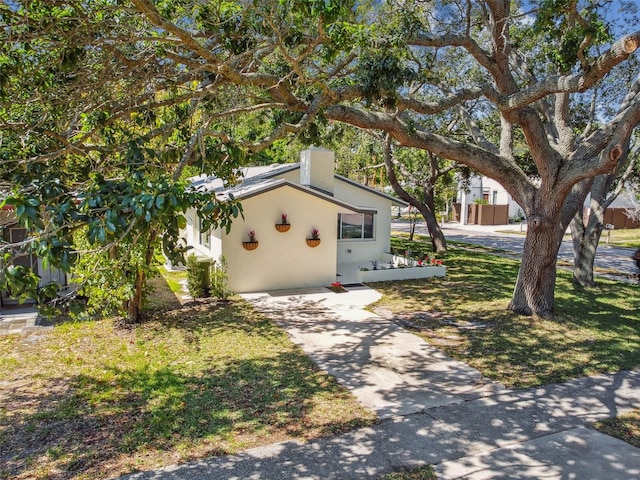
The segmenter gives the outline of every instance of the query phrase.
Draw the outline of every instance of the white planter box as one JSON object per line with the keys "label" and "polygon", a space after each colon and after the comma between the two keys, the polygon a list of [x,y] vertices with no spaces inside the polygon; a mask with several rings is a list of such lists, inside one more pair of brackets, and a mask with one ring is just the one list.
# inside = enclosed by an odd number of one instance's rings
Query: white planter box
{"label": "white planter box", "polygon": [[444,277],[446,273],[446,266],[422,266],[424,267],[391,268],[363,271],[361,270],[357,272],[358,276],[358,281],[362,283],[388,281],[398,280],[417,279],[433,277]]}

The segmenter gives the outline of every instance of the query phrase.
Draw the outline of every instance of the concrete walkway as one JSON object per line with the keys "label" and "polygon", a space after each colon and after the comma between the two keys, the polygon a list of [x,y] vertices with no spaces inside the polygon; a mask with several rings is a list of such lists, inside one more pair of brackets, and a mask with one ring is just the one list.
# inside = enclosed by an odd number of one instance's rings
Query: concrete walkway
{"label": "concrete walkway", "polygon": [[450,358],[415,335],[391,322],[363,309],[380,298],[380,294],[370,287],[350,287],[348,293],[334,293],[322,288],[267,294],[243,295],[256,309],[269,317],[291,337],[320,368],[337,378],[340,383],[350,390],[362,405],[374,411],[382,419],[419,412],[429,408],[479,397],[504,387],[487,382],[477,370]]}
{"label": "concrete walkway", "polygon": [[31,334],[37,332],[45,332],[53,329],[53,322],[50,321],[40,316],[35,308],[27,306],[21,307],[0,310],[0,335],[25,334]]}
{"label": "concrete walkway", "polygon": [[364,310],[364,306],[377,299],[378,293],[363,286],[338,295],[321,289],[245,296],[254,306],[282,326],[319,366],[333,375],[365,405],[378,413],[382,420],[378,425],[307,443],[291,441],[255,448],[234,456],[219,457],[123,477],[131,479],[374,479],[395,470],[433,464],[440,480],[467,479],[532,479],[629,480],[640,478],[640,449],[592,430],[592,422],[640,407],[640,371],[597,376],[528,390],[510,391],[484,380],[477,371],[448,357],[393,323]]}

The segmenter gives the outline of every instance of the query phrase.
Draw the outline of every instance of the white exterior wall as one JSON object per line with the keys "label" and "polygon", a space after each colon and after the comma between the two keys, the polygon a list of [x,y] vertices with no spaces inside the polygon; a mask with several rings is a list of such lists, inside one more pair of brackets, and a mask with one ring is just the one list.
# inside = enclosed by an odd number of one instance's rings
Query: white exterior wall
{"label": "white exterior wall", "polygon": [[217,260],[222,253],[222,233],[221,229],[212,229],[209,240],[209,247],[204,246],[200,242],[199,220],[196,211],[190,208],[186,212],[185,216],[187,220],[187,225],[185,229],[179,233],[185,238],[186,244],[193,247],[186,254],[187,256],[191,254],[201,257],[209,257]]}
{"label": "white exterior wall", "polygon": [[[461,190],[458,193],[458,202],[462,204],[461,212],[467,212],[467,205],[472,204],[477,200],[483,199],[484,193],[488,194],[488,198],[489,204],[508,205],[508,216],[511,217],[518,215],[519,210],[522,214],[524,212],[500,183],[488,177],[480,177],[476,176],[471,178],[469,192],[467,193]],[[461,223],[466,223],[466,214],[461,214]],[[494,192],[498,192],[495,196],[496,199],[494,203]]]}
{"label": "white exterior wall", "polygon": [[[518,215],[518,210],[522,211],[518,204],[514,201],[509,193],[505,190],[503,186],[493,179],[486,177],[482,177],[482,187],[489,190],[489,204],[495,204],[502,205],[506,204],[509,205],[508,215],[511,217]],[[498,193],[495,196],[497,198],[494,203],[494,191]]]}
{"label": "white exterior wall", "polygon": [[216,260],[223,254],[222,247],[222,237],[224,234],[222,230],[219,228],[213,231],[210,240],[210,248],[209,250],[212,257]]}
{"label": "white exterior wall", "polygon": [[[379,259],[383,253],[390,251],[391,201],[336,178],[334,187],[335,197],[350,204],[377,211],[374,217],[374,239],[355,239],[337,240],[337,264],[375,260]],[[333,239],[337,239],[337,232]],[[335,221],[337,229],[337,217]]]}
{"label": "white exterior wall", "polygon": [[[336,247],[338,206],[290,187],[285,186],[242,201],[245,220],[239,218],[234,221],[229,235],[222,235],[222,247],[228,262],[229,290],[239,293],[316,286],[327,286],[336,281]],[[255,231],[259,245],[257,249],[248,251],[243,248],[242,241],[248,241],[249,230]],[[305,240],[310,237],[312,228],[318,228],[322,244],[314,248],[309,247]],[[280,233],[275,228],[275,224],[280,223],[283,212],[287,214],[291,227],[288,232]]]}
{"label": "white exterior wall", "polygon": [[180,236],[184,238],[187,245],[191,246],[195,246],[197,241],[199,237],[194,235],[194,222],[197,226],[197,216],[195,210],[191,208],[188,208],[185,214],[186,221],[186,225],[185,229],[180,231]]}

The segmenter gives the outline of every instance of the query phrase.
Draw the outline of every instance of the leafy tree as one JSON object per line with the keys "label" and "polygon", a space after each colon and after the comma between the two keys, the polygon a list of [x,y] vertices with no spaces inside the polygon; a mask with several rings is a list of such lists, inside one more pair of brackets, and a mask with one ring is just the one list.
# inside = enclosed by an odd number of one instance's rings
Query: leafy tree
{"label": "leafy tree", "polygon": [[[403,155],[399,152],[393,152],[390,135],[384,140],[384,160],[389,180],[396,194],[418,210],[425,219],[432,245],[433,251],[439,253],[446,252],[446,241],[437,218],[436,197],[436,184],[452,183],[454,179],[452,174],[456,165],[440,158],[430,152],[410,152],[415,154],[413,158],[409,155]],[[399,177],[403,177],[404,181],[400,182]]]}
{"label": "leafy tree", "polygon": [[[587,2],[587,13],[579,13],[577,2],[539,2],[534,23],[520,23],[510,1],[469,2],[458,11],[442,3],[434,15],[438,19],[458,19],[434,24],[423,20],[405,44],[413,49],[430,49],[434,55],[457,51],[467,56],[467,65],[474,67],[462,72],[468,81],[467,88],[456,87],[457,78],[440,77],[434,70],[416,66],[414,71],[439,78],[424,80],[423,89],[435,93],[444,82],[454,86],[431,102],[421,101],[410,95],[411,89],[397,89],[386,97],[396,108],[392,111],[365,109],[350,105],[331,106],[326,109],[330,117],[355,124],[363,128],[382,128],[391,134],[398,143],[428,151],[464,164],[501,182],[523,209],[529,221],[521,267],[510,308],[520,313],[548,316],[553,315],[556,259],[563,232],[588,192],[588,179],[614,168],[623,152],[624,145],[640,117],[634,82],[615,114],[583,137],[576,133],[571,98],[593,87],[638,48],[638,34],[632,34],[612,43],[602,55],[597,55],[593,45],[609,42],[595,2]],[[444,137],[424,128],[421,116],[442,114],[463,107],[471,113],[472,118],[485,118],[488,112],[497,112],[500,119],[500,142],[494,143],[478,121],[468,128],[470,139]],[[514,139],[516,131],[521,131],[537,171],[536,181],[529,177],[514,155]],[[420,20],[420,10],[416,7],[414,18]],[[535,48],[534,41],[546,48]],[[569,42],[569,36],[580,41]]]}
{"label": "leafy tree", "polygon": [[[200,2],[133,0],[129,6],[115,0],[91,2],[18,2],[3,6],[0,15],[5,38],[2,42],[2,107],[3,155],[10,157],[12,174],[1,176],[16,193],[31,202],[29,179],[39,178],[36,171],[52,170],[82,183],[89,172],[101,172],[105,179],[126,177],[122,162],[130,140],[141,139],[143,148],[152,148],[165,171],[179,172],[188,164],[233,180],[235,166],[289,135],[312,136],[330,121],[388,133],[398,146],[415,148],[464,165],[501,182],[526,213],[529,224],[521,266],[510,308],[519,313],[547,316],[553,315],[556,259],[562,234],[587,195],[589,179],[612,170],[624,152],[624,146],[640,119],[640,99],[636,93],[637,80],[630,85],[623,100],[612,106],[584,136],[583,117],[575,99],[599,85],[638,49],[639,32],[616,30],[616,41],[606,25],[614,2],[583,0],[455,0],[368,2],[329,0],[279,0]],[[523,138],[536,174],[535,181],[523,166],[514,138]],[[46,223],[38,206],[23,203],[39,212],[28,221]],[[66,190],[77,195],[86,190],[64,181]],[[453,122],[457,127],[443,134],[442,126]],[[500,126],[484,120],[498,117]]]}
{"label": "leafy tree", "polygon": [[233,167],[242,160],[242,152],[235,146],[201,130],[185,128],[184,121],[193,116],[194,100],[182,92],[195,89],[183,71],[170,75],[165,65],[150,65],[148,48],[155,46],[153,35],[133,49],[129,36],[142,26],[140,18],[114,2],[99,2],[80,6],[68,2],[34,2],[24,4],[17,2],[0,6],[0,20],[7,35],[2,39],[0,65],[1,156],[0,188],[4,197],[2,205],[12,208],[20,225],[30,230],[28,242],[1,245],[4,273],[3,284],[19,297],[33,297],[45,302],[56,296],[56,284],[40,288],[36,273],[11,263],[17,254],[35,252],[48,265],[73,273],[73,281],[79,292],[89,296],[89,306],[102,313],[118,312],[129,322],[138,321],[146,280],[151,272],[159,246],[172,260],[180,259],[184,250],[179,244],[180,229],[185,227],[184,211],[191,206],[197,209],[204,225],[229,227],[231,219],[241,212],[234,201],[222,201],[210,195],[190,190],[182,174],[188,165],[199,171],[214,171],[233,182]]}

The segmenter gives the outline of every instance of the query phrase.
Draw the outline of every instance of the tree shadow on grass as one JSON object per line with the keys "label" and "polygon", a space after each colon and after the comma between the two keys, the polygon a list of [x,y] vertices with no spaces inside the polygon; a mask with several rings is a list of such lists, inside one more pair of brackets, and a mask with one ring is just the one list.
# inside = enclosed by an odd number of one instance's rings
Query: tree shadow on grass
{"label": "tree shadow on grass", "polygon": [[109,368],[108,381],[91,375],[78,375],[71,378],[50,378],[37,390],[47,393],[34,396],[28,382],[20,382],[5,389],[3,402],[8,412],[1,421],[0,456],[3,477],[32,478],[45,470],[49,479],[67,479],[82,474],[94,478],[124,474],[136,465],[148,468],[205,456],[231,453],[239,449],[293,437],[314,437],[348,429],[366,423],[350,418],[323,418],[314,414],[314,407],[320,396],[333,394],[338,400],[346,395],[332,380],[317,371],[305,356],[295,351],[264,358],[240,359],[189,376],[170,366],[154,369],[147,364],[135,369]]}
{"label": "tree shadow on grass", "polygon": [[[485,376],[515,387],[538,385],[601,373],[637,368],[640,364],[640,321],[637,314],[640,309],[640,296],[634,286],[610,281],[599,281],[596,288],[582,289],[571,283],[571,273],[559,271],[556,289],[556,316],[554,320],[538,319],[518,315],[506,310],[517,276],[519,266],[517,262],[494,256],[459,254],[454,251],[447,261],[447,274],[445,278],[407,281],[383,285],[388,293],[403,300],[404,305],[445,314],[423,322],[421,335],[453,356],[481,370]],[[457,328],[446,323],[450,319],[475,321],[484,327],[471,329]],[[410,307],[402,317],[409,317]]]}
{"label": "tree shadow on grass", "polygon": [[157,274],[148,279],[147,283],[150,290],[145,300],[145,311],[158,311],[180,309],[183,303],[178,295],[172,291],[166,279],[161,274]]}
{"label": "tree shadow on grass", "polygon": [[144,323],[138,327],[140,331],[147,331],[151,336],[163,332],[174,330],[180,333],[187,342],[192,344],[197,348],[202,335],[213,335],[222,333],[230,330],[248,335],[266,338],[280,337],[283,333],[278,329],[266,318],[255,310],[245,301],[239,298],[235,298],[229,301],[219,302],[214,299],[203,299],[197,302],[191,302],[176,309],[166,310],[159,312],[151,312],[144,317]]}

